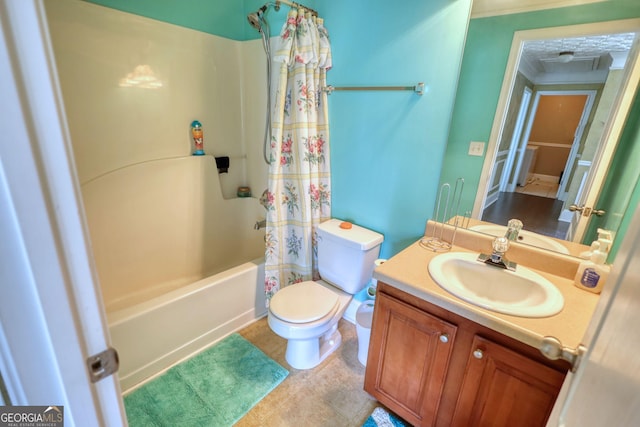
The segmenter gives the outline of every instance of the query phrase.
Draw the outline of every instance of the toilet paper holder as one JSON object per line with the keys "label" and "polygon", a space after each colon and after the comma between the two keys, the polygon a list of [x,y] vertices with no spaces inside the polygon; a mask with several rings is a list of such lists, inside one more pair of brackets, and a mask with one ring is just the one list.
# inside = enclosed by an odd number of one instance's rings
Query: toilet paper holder
{"label": "toilet paper holder", "polygon": [[[367,295],[371,298],[375,298],[377,287],[377,279],[373,278],[372,277],[370,285],[367,289]],[[374,269],[382,264],[388,260],[386,259],[376,259],[374,262]]]}

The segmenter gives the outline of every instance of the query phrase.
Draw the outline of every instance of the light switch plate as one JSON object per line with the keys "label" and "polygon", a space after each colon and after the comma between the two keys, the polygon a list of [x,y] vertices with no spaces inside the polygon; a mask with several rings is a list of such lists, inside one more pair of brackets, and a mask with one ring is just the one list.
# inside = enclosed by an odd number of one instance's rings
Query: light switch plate
{"label": "light switch plate", "polygon": [[484,152],[485,142],[481,142],[471,141],[469,147],[469,149],[468,154],[472,156],[482,156]]}

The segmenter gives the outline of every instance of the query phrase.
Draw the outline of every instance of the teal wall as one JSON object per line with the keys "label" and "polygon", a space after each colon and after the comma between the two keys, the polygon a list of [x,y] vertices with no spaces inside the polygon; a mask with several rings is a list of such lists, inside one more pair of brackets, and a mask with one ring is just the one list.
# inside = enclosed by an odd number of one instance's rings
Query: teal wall
{"label": "teal wall", "polygon": [[[640,0],[611,0],[607,2],[542,11],[476,19],[470,21],[461,70],[460,78],[446,151],[442,168],[441,182],[451,182],[458,177],[465,177],[465,192],[462,210],[472,209],[482,169],[484,158],[467,156],[469,141],[488,141],[492,126],[513,36],[515,31],[640,17]],[[633,128],[638,126],[639,115],[631,115],[626,126]],[[634,210],[633,206],[627,210],[626,216],[630,217]]]}
{"label": "teal wall", "polygon": [[[471,0],[404,0],[401,9],[387,0],[362,0],[337,3],[331,0],[310,0],[303,3],[319,11],[330,34],[334,68],[328,72],[328,81],[335,86],[413,85],[424,81],[428,89],[423,97],[411,92],[334,92],[329,98],[331,134],[332,190],[332,215],[368,227],[386,235],[380,256],[389,257],[416,240],[423,234],[426,219],[431,218],[446,144]],[[247,13],[257,10],[264,1],[208,0],[90,0],[95,3],[132,13],[237,40],[253,39],[260,36],[246,21]],[[286,16],[287,6],[279,12],[269,9],[268,16],[273,36],[278,33]]]}
{"label": "teal wall", "polygon": [[[457,69],[456,51],[464,38],[465,0],[405,1],[402,8],[393,7],[387,0],[341,2],[339,8],[330,0],[309,0],[303,3],[320,11],[325,18],[332,40],[334,67],[329,73],[329,83],[335,85],[404,85],[424,81],[428,87],[427,95],[420,97],[406,93],[377,93],[337,92],[330,96],[330,110],[333,178],[333,214],[385,233],[386,239],[381,256],[391,256],[421,235],[425,219],[432,216],[438,183],[453,182],[459,177],[466,179],[461,213],[473,207],[484,158],[467,156],[469,141],[488,141],[514,31],[640,17],[640,0],[612,0],[603,3],[470,20],[450,131],[447,125]],[[246,23],[246,15],[264,4],[264,0],[135,0],[87,0],[94,3],[236,40],[256,39],[260,35]],[[620,231],[621,236],[640,197],[640,184],[624,184],[634,188]],[[287,7],[279,12],[269,9],[268,14],[272,35],[277,34],[285,19]],[[633,135],[640,124],[640,114],[631,114],[625,135]],[[614,158],[613,170],[621,169],[625,155]],[[640,141],[629,136],[628,149],[636,148]],[[609,182],[609,193],[616,184]]]}
{"label": "teal wall", "polygon": [[317,0],[318,8],[326,19],[326,24],[331,36],[334,67],[328,74],[328,83],[339,86],[413,85],[424,81],[428,89],[422,97],[412,92],[334,92],[329,98],[332,160],[332,214],[336,217],[350,220],[385,234],[381,257],[389,257],[418,239],[423,233],[426,220],[432,216],[455,93],[469,10],[469,0],[404,0],[401,9],[387,0],[341,2],[338,8],[332,0]]}

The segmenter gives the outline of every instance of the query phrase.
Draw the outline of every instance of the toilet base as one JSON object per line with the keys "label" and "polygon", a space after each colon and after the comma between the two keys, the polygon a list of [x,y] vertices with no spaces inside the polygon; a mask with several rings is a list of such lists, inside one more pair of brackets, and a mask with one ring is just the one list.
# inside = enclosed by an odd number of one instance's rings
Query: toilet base
{"label": "toilet base", "polygon": [[318,365],[323,361],[341,345],[342,339],[337,323],[326,332],[326,333],[319,337],[306,340],[300,340],[288,339],[285,358],[289,365],[294,368],[299,370],[310,369]]}

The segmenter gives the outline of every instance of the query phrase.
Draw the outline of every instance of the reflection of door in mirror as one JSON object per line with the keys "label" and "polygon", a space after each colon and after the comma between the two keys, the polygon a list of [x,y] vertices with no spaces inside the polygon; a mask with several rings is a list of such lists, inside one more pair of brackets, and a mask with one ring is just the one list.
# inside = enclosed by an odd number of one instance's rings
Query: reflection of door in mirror
{"label": "reflection of door in mirror", "polygon": [[[526,148],[526,144],[521,141],[525,141],[521,138],[520,139],[529,108],[532,92],[532,88],[525,86],[522,92],[522,98],[515,122],[515,126],[512,133],[511,142],[506,150],[501,151],[498,153],[503,153],[506,151],[506,163],[501,173],[502,177],[500,181],[500,191],[505,192],[512,192],[516,190],[517,181],[519,177],[513,171],[518,169],[518,159]],[[493,169],[498,171],[498,159]],[[503,138],[509,134],[509,132],[503,132]],[[500,196],[497,193],[495,197]]]}
{"label": "reflection of door in mirror", "polygon": [[[619,27],[603,29],[605,23],[542,30],[522,31],[515,34],[499,105],[495,118],[500,124],[491,135],[483,170],[492,174],[479,188],[473,216],[504,225],[509,218],[518,217],[529,230],[577,242],[581,241],[607,172],[640,75],[640,60],[634,42],[639,28],[630,28],[621,34]],[[580,212],[568,209],[572,205],[578,208],[588,206]],[[529,101],[527,91],[532,92],[533,102]]]}
{"label": "reflection of door in mirror", "polygon": [[517,182],[517,177],[513,174],[514,166],[518,160],[518,154],[522,152],[524,148],[520,138],[529,111],[529,107],[532,94],[532,89],[526,84],[527,80],[522,74],[518,74],[514,85],[513,94],[508,106],[507,116],[495,158],[494,164],[492,168],[492,174],[483,208],[491,205],[497,201],[501,192],[511,192],[515,191]]}

